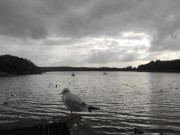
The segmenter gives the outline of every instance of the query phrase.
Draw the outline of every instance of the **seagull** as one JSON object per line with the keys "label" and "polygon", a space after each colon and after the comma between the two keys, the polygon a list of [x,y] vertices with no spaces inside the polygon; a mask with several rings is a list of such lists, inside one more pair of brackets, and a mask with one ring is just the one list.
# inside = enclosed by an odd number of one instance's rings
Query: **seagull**
{"label": "seagull", "polygon": [[91,112],[92,110],[96,110],[100,109],[92,106],[87,105],[85,102],[84,102],[77,96],[71,93],[69,89],[68,88],[64,88],[63,91],[58,95],[63,94],[62,99],[62,101],[67,108],[71,111],[71,115],[72,113],[72,111],[81,112]]}

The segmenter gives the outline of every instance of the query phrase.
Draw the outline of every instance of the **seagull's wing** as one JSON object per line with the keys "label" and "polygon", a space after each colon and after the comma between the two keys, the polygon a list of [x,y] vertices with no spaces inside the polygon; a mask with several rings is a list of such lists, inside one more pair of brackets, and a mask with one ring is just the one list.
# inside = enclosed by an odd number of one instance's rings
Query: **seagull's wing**
{"label": "seagull's wing", "polygon": [[70,94],[67,95],[65,99],[65,102],[64,102],[67,107],[71,110],[76,111],[83,111],[88,109],[88,107],[86,103],[82,102],[80,98],[77,96],[70,93]]}

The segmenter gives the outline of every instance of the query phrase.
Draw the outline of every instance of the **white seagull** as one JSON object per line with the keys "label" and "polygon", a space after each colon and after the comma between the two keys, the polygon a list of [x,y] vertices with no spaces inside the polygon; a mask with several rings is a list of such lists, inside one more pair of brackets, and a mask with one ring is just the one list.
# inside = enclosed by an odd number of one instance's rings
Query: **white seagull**
{"label": "white seagull", "polygon": [[87,105],[85,102],[84,102],[77,96],[71,93],[69,89],[68,88],[64,88],[62,92],[59,94],[63,94],[62,99],[62,101],[66,107],[70,110],[71,110],[71,115],[72,113],[72,111],[83,112],[81,111],[86,111],[91,112],[92,110],[96,110],[100,109],[92,106]]}

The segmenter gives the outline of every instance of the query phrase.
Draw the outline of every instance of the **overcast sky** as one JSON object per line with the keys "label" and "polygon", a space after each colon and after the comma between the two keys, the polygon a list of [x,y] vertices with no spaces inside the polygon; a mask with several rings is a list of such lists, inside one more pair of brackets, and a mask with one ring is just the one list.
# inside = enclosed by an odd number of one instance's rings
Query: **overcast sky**
{"label": "overcast sky", "polygon": [[165,60],[180,59],[180,0],[0,0],[0,55],[8,54],[29,59],[38,66],[91,66],[101,67],[105,66],[112,67],[122,67],[131,66],[135,67],[141,64],[144,64],[152,60]]}

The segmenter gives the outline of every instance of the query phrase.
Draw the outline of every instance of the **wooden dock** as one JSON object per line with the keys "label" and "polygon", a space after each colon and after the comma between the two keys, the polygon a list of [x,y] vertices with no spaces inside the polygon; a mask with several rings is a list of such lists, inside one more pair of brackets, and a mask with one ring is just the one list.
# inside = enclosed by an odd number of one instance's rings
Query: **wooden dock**
{"label": "wooden dock", "polygon": [[93,129],[91,126],[84,122],[81,116],[79,115],[77,115],[73,117],[65,117],[56,119],[48,120],[24,121],[7,124],[0,125],[0,135],[97,135],[97,134]]}
{"label": "wooden dock", "polygon": [[[22,121],[5,124],[1,124],[0,127],[0,135],[97,135],[97,134],[91,126],[85,122],[83,118],[79,115],[75,115],[77,116],[70,116],[45,120],[32,120]],[[134,132],[133,134],[133,131],[131,135],[168,135],[161,132],[149,133],[145,132],[142,130],[135,128]],[[120,132],[119,132],[119,135],[122,133]]]}

